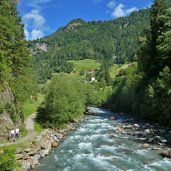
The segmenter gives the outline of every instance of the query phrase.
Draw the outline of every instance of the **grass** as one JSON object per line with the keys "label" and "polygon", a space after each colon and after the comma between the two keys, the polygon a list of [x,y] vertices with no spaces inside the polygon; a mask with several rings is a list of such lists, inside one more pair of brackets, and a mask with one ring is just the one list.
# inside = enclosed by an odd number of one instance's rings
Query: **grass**
{"label": "grass", "polygon": [[123,64],[115,64],[111,67],[109,71],[111,78],[115,78],[116,76],[117,75],[118,75],[121,70],[123,70],[127,69],[130,65],[135,64],[137,63],[135,62],[133,63],[131,63],[127,64],[129,63]]}
{"label": "grass", "polygon": [[115,78],[116,74],[116,72],[120,67],[120,65],[116,64],[114,64],[111,68],[110,66],[109,73],[111,78]]}
{"label": "grass", "polygon": [[43,128],[42,127],[39,123],[35,122],[34,126],[34,130],[39,134],[43,131]]}
{"label": "grass", "polygon": [[36,112],[37,109],[43,101],[44,97],[42,94],[38,94],[38,98],[36,102],[36,100],[32,101],[28,101],[24,104],[22,109],[23,109],[24,114],[24,118],[27,119],[32,113]]}
{"label": "grass", "polygon": [[21,137],[20,138],[26,137],[28,134],[28,130],[26,128],[22,128],[21,133]]}
{"label": "grass", "polygon": [[79,61],[73,60],[69,60],[68,62],[72,63],[74,66],[74,68],[76,72],[80,72],[82,70],[86,71],[89,70],[97,70],[95,69],[99,70],[100,68],[100,66],[101,64],[95,60],[91,59],[86,59],[82,60],[77,60]]}

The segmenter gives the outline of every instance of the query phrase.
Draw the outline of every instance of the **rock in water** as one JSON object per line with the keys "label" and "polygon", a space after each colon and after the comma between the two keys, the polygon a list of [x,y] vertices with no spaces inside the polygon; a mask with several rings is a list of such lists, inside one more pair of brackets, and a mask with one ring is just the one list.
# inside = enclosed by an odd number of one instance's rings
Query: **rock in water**
{"label": "rock in water", "polygon": [[56,142],[52,142],[51,146],[54,147],[58,147],[58,143]]}
{"label": "rock in water", "polygon": [[158,141],[162,143],[166,143],[168,141],[163,138],[159,136],[155,136],[155,140]]}
{"label": "rock in water", "polygon": [[164,155],[165,156],[169,158],[171,158],[171,150],[169,150],[163,153]]}
{"label": "rock in water", "polygon": [[47,149],[43,150],[41,150],[40,149],[39,154],[42,158],[49,154],[49,150]]}
{"label": "rock in water", "polygon": [[146,143],[141,146],[144,148],[149,148],[150,146],[150,145]]}
{"label": "rock in water", "polygon": [[116,117],[112,116],[109,118],[112,120],[116,120]]}
{"label": "rock in water", "polygon": [[151,132],[150,129],[145,129],[145,133],[148,134],[152,133]]}

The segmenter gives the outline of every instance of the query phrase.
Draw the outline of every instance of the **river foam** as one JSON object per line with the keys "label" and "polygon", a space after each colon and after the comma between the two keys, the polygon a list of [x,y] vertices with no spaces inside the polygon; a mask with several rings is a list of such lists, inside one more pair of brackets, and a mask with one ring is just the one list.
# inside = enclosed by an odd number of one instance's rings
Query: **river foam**
{"label": "river foam", "polygon": [[[35,169],[35,171],[171,171],[171,159],[164,159],[155,151],[148,149],[143,149],[141,145],[128,135],[120,133],[115,132],[120,122],[124,122],[124,118],[114,121],[110,120],[112,113],[103,109],[92,108],[94,112],[98,112],[96,116],[90,116],[85,119],[76,130],[71,132],[66,139],[62,142],[58,148],[53,151],[51,155],[46,158],[42,160],[43,166]],[[125,117],[126,119],[130,119],[129,117]]]}

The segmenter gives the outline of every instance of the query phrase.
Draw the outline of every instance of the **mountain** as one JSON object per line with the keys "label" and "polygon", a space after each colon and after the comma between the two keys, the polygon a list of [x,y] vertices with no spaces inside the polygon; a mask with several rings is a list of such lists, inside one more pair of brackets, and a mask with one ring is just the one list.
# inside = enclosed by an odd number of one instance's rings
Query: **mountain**
{"label": "mountain", "polygon": [[66,26],[62,27],[50,36],[34,41],[30,43],[30,47],[34,56],[34,60],[33,65],[37,67],[35,68],[40,74],[42,78],[46,77],[47,78],[51,77],[51,73],[54,72],[66,71],[69,72],[72,67],[66,61],[72,59],[77,60],[90,58],[95,59],[99,61],[106,59],[112,59],[116,63],[123,63],[135,61],[137,56],[136,55],[138,48],[138,43],[139,37],[143,30],[149,29],[150,23],[150,9],[145,10],[141,10],[137,12],[133,12],[130,16],[108,21],[98,21],[86,22],[81,19],[76,19],[67,24]]}

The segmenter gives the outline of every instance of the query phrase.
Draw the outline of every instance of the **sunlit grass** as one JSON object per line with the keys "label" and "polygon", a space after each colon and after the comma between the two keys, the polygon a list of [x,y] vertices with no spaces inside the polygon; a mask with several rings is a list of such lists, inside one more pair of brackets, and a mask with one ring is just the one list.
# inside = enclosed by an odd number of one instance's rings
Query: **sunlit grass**
{"label": "sunlit grass", "polygon": [[72,63],[74,66],[74,68],[76,72],[80,72],[82,70],[86,71],[89,70],[99,70],[100,68],[100,66],[101,64],[95,60],[91,59],[86,59],[82,60],[77,60],[79,61],[73,60],[69,60],[68,62]]}
{"label": "sunlit grass", "polygon": [[42,127],[39,123],[35,122],[34,126],[34,130],[39,134],[43,131],[43,128]]}
{"label": "sunlit grass", "polygon": [[37,109],[43,101],[44,97],[42,94],[38,94],[38,96],[37,100],[29,101],[28,101],[24,104],[22,109],[24,114],[24,117],[25,119],[29,117],[32,113],[36,112]]}

